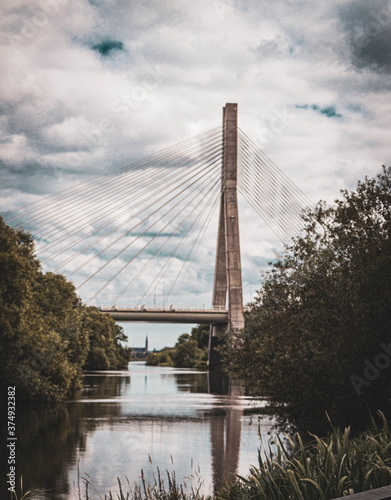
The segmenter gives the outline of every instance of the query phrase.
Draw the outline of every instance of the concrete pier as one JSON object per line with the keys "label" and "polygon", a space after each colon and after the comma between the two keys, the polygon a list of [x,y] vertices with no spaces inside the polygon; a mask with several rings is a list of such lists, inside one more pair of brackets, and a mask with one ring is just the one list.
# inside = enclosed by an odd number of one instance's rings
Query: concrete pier
{"label": "concrete pier", "polygon": [[225,329],[239,329],[244,328],[243,302],[240,246],[237,189],[238,142],[237,125],[237,115],[238,105],[234,103],[227,103],[223,110],[223,151],[222,174],[222,193],[221,198],[214,281],[213,300],[213,307],[226,307],[228,298],[228,317],[229,323],[225,325],[212,325],[210,330],[209,353],[209,366],[213,368],[219,364],[219,359],[216,348],[219,332]]}

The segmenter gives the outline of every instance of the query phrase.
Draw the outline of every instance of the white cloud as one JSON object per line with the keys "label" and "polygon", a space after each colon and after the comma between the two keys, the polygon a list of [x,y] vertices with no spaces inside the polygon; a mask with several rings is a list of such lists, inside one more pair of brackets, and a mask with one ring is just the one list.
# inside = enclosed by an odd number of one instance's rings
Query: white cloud
{"label": "white cloud", "polygon": [[[0,76],[2,141],[0,145],[3,185],[2,207],[5,211],[35,200],[42,194],[49,194],[205,131],[221,123],[221,108],[227,102],[239,102],[239,125],[314,202],[321,198],[332,201],[343,187],[353,188],[359,178],[377,173],[382,163],[389,163],[390,86],[384,76],[388,62],[374,52],[384,25],[389,21],[385,1],[378,4],[384,18],[379,29],[373,32],[366,45],[354,35],[357,26],[366,27],[376,7],[369,13],[361,1],[334,0],[325,4],[302,1],[197,2],[192,4],[183,0],[135,2],[118,1],[96,2],[70,0],[20,1],[2,7],[0,49],[4,70]],[[264,228],[250,207],[244,205],[241,223],[245,287],[250,297],[264,259],[274,259],[273,248],[282,248],[271,231]],[[215,220],[189,275],[189,283],[199,282],[199,298],[208,301],[215,250]],[[97,259],[86,266],[78,281],[99,268]],[[96,286],[89,282],[83,294],[91,296]],[[335,110],[335,116],[327,116],[327,108]],[[157,270],[152,265],[148,276]]]}

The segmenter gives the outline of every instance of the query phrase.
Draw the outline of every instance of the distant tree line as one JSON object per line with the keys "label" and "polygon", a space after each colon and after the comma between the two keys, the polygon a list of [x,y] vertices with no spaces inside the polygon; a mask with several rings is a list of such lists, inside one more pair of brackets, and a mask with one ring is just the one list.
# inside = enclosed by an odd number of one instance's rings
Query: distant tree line
{"label": "distant tree line", "polygon": [[243,380],[251,394],[264,397],[271,410],[300,430],[322,433],[331,426],[351,426],[358,429],[366,426],[370,413],[381,409],[390,418],[391,398],[391,167],[384,167],[378,176],[359,182],[355,191],[342,191],[342,198],[330,206],[322,201],[305,215],[306,226],[302,235],[294,239],[266,274],[260,290],[245,317],[245,329],[226,343],[223,354],[230,373]]}
{"label": "distant tree line", "polygon": [[110,316],[100,313],[96,308],[84,306],[75,292],[74,286],[61,275],[52,273],[43,273],[40,263],[34,254],[34,242],[32,237],[24,231],[11,229],[0,216],[0,382],[2,386],[16,386],[18,400],[61,400],[69,396],[73,390],[80,388],[83,370],[126,369],[131,356],[131,349],[122,346],[121,341],[128,340],[121,329]]}
{"label": "distant tree line", "polygon": [[147,356],[146,364],[153,366],[172,366],[186,368],[206,368],[208,359],[209,325],[199,325],[192,329],[190,334],[186,333],[180,335],[174,347],[166,347],[157,353],[152,352]]}

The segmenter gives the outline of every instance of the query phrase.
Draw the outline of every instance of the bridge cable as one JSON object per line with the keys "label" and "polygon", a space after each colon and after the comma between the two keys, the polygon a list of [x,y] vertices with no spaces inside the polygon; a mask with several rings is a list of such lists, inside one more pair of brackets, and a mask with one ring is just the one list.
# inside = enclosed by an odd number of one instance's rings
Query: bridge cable
{"label": "bridge cable", "polygon": [[[146,298],[150,297],[150,291],[153,287],[155,283],[161,279],[161,274],[167,270],[173,260],[177,257],[185,243],[187,234],[191,232],[194,226],[198,223],[198,221],[204,214],[204,213],[209,206],[211,206],[211,202],[216,194],[217,189],[214,189],[210,199],[207,204],[206,203],[202,210],[197,217],[193,222],[187,233],[178,244],[171,254],[170,258],[166,262],[152,282],[137,303],[136,307]],[[221,183],[220,175],[212,187],[215,188],[218,183]],[[179,273],[182,271],[180,269]]]}
{"label": "bridge cable", "polygon": [[[148,268],[151,264],[160,254],[166,246],[185,224],[194,211],[193,209],[176,229],[165,241],[163,245],[159,248],[138,273],[126,286],[114,300],[114,304],[118,302],[119,298],[123,296],[134,283]],[[164,271],[168,268],[173,259],[176,258],[187,237],[203,214],[208,205],[206,203],[202,210],[187,229],[184,235],[177,245],[171,253],[169,258],[161,268],[157,276],[146,292],[139,301],[140,303],[151,287],[158,280],[159,280]],[[216,185],[222,180],[218,176],[216,181],[203,197],[200,202],[200,203],[213,191],[211,196],[214,197]]]}
{"label": "bridge cable", "polygon": [[[259,185],[255,184],[258,188],[260,190],[266,191],[265,185],[265,181],[260,174],[268,178],[267,181],[270,185],[270,181],[273,185],[273,191],[276,192],[276,186],[285,192],[286,196],[292,196],[292,190],[290,191],[280,182],[279,184],[277,177],[273,171],[266,166],[261,163],[258,163],[255,159],[255,165],[251,163],[252,157],[247,157],[247,153],[245,150],[241,152],[244,156],[244,160],[245,166],[249,166],[248,170],[243,169],[241,174],[248,177],[248,181],[251,182],[251,175],[259,178],[260,183]],[[304,204],[302,201],[301,203],[295,198],[291,198],[292,203],[300,210]],[[260,168],[260,172],[254,167],[258,165]]]}
{"label": "bridge cable", "polygon": [[[132,231],[139,226],[153,215],[163,208],[189,188],[198,182],[199,179],[197,179],[188,186],[184,188],[177,194],[171,198],[167,202],[160,206],[150,214],[149,214],[143,219],[126,232],[113,241],[103,249],[93,256],[83,264],[71,273],[66,276],[68,277],[82,269],[86,265],[94,259],[100,255],[118,241],[126,236]],[[199,173],[204,172],[200,179],[206,176],[210,171],[210,164],[208,166],[202,169]],[[199,174],[197,173],[181,184],[178,188],[182,186]],[[144,209],[138,214],[145,213],[145,209]],[[88,280],[81,284],[79,288],[85,284]],[[129,245],[120,252],[117,256],[125,250]],[[213,167],[212,170],[216,167],[213,166],[218,159],[212,164]],[[95,274],[101,270],[101,269],[107,265],[101,267]],[[165,199],[164,195],[161,199]],[[157,204],[155,202],[153,205]],[[148,229],[150,229],[151,225]]]}
{"label": "bridge cable", "polygon": [[[245,190],[249,195],[251,197],[255,198],[255,202],[260,208],[266,221],[270,224],[270,217],[266,215],[272,212],[271,218],[275,221],[279,220],[282,228],[287,231],[288,222],[286,221],[289,215],[290,222],[293,222],[297,230],[300,230],[300,223],[296,220],[292,221],[292,212],[291,207],[285,202],[291,198],[284,195],[283,199],[279,200],[270,196],[270,192],[269,192],[265,201],[265,196],[264,187],[260,188],[258,184],[252,183],[249,187],[245,180],[241,179],[239,181],[239,187]],[[266,210],[264,204],[268,203],[268,207]],[[272,211],[269,209],[273,207]]]}
{"label": "bridge cable", "polygon": [[[79,212],[83,206],[88,205],[90,200],[95,201],[97,195],[99,199],[98,207],[103,205],[102,210],[108,205],[115,205],[119,199],[119,193],[125,191],[125,196],[127,196],[126,187],[123,176],[134,175],[144,178],[148,176],[147,167],[165,166],[174,167],[186,163],[187,165],[192,162],[195,163],[197,159],[189,159],[183,156],[184,154],[189,155],[199,150],[198,141],[189,149],[184,149],[179,151],[165,159],[156,158],[154,163],[148,163],[138,167],[136,171],[126,173],[111,179],[111,185],[106,181],[104,185],[83,196],[82,203],[78,204],[76,209],[74,208],[75,202],[73,198],[66,202],[72,206],[65,208],[64,204],[61,204],[62,217],[56,219],[57,223],[70,218],[74,212]],[[34,225],[35,230],[49,225],[49,230],[49,234],[55,230],[50,230],[50,226],[52,226],[52,221],[50,217],[52,213],[57,213],[59,208],[56,204],[53,209],[44,211],[45,217],[39,221],[39,223]],[[219,137],[215,135],[209,145],[214,143],[217,144],[220,142]],[[114,191],[116,195],[115,201],[113,202],[111,195]],[[109,199],[108,203],[104,206],[104,199]],[[87,214],[83,213],[81,219],[86,218]],[[96,211],[96,203],[92,209]],[[204,150],[202,155],[206,155]],[[175,158],[176,163],[172,163]],[[170,163],[166,163],[169,159]],[[104,192],[102,196],[102,188]],[[70,211],[71,215],[67,215]],[[118,188],[118,183],[121,186]],[[137,185],[133,187],[136,189]]]}
{"label": "bridge cable", "polygon": [[[174,295],[173,302],[175,302],[176,297],[181,289],[190,269],[191,265],[193,262],[197,253],[200,244],[203,238],[210,223],[212,216],[215,211],[217,205],[220,200],[220,196],[217,196],[215,202],[212,207],[208,216],[208,218],[202,229],[198,235],[196,240],[188,255],[188,256],[181,269],[180,273],[176,276],[179,277],[182,272],[184,266],[187,262],[194,248],[195,248],[192,258],[187,268],[186,272],[182,275],[182,279],[179,287]],[[175,281],[166,297],[168,298],[171,293],[174,286],[175,286]]]}
{"label": "bridge cable", "polygon": [[[120,172],[130,168],[134,168],[138,163],[162,154],[168,150],[170,150],[174,147],[170,146],[140,159],[133,163],[116,168],[109,171],[67,188],[53,194],[48,195],[41,199],[24,205],[8,213],[5,217],[7,224],[23,216],[31,211],[24,212],[24,214],[14,216],[9,219],[6,217],[26,208],[31,207],[46,200],[51,204],[51,199],[61,195],[68,196],[66,193],[70,191],[74,192],[76,187],[81,187],[81,191],[86,184],[88,187],[95,182],[105,182],[105,176],[116,175]],[[178,147],[186,143],[187,141],[200,140],[205,136],[213,132],[221,131],[221,126],[217,126],[190,139],[186,139],[177,144],[175,147]],[[46,205],[41,205],[41,207],[48,206]]]}
{"label": "bridge cable", "polygon": [[[295,231],[299,232],[304,225],[300,214],[311,202],[290,179],[285,176],[263,152],[241,131],[239,152],[240,166],[238,184],[239,190],[250,204],[267,223],[282,241],[286,241]],[[274,207],[271,213],[269,207]],[[265,179],[268,185],[265,186]]]}
{"label": "bridge cable", "polygon": [[[152,239],[127,262],[123,265],[119,271],[108,281],[100,289],[87,303],[88,304],[90,302],[124,270],[129,264],[163,232],[183,211],[186,208],[199,196],[198,192],[195,197],[188,202],[185,207],[181,209]],[[109,263],[115,258],[119,256],[121,253],[142,236],[158,222],[164,218],[172,209],[170,209],[164,214],[146,230],[142,233],[134,240],[119,252],[116,255],[116,256],[103,266],[95,273],[90,277],[81,285],[76,289],[78,289],[86,283]],[[179,205],[183,200],[182,198],[175,206]],[[188,195],[186,194],[184,199],[188,198]]]}
{"label": "bridge cable", "polygon": [[270,166],[270,168],[274,170],[281,180],[283,184],[289,184],[295,192],[300,199],[307,205],[313,204],[311,200],[305,195],[291,179],[275,164],[241,129],[237,129],[239,130],[239,137],[247,146],[253,150],[255,155],[263,159],[264,162]]}
{"label": "bridge cable", "polygon": [[[97,228],[95,228],[86,235],[77,238],[69,243],[67,247],[63,248],[59,252],[50,254],[51,256],[45,259],[44,262],[51,260],[68,249],[88,238],[101,229],[111,224],[116,220],[123,217],[124,214],[136,208],[146,202],[145,197],[145,191],[136,196],[132,199],[136,200],[140,197],[145,198],[126,208],[126,211],[122,212]],[[171,193],[173,190],[172,177],[175,177],[175,182],[189,175],[192,171],[186,170],[182,176],[178,177],[177,172],[174,172],[161,182],[157,181],[152,183],[152,187],[159,187],[159,192],[153,195],[159,194],[166,189],[170,189]],[[104,238],[107,234],[111,234],[128,223],[135,218],[139,214],[135,214],[110,230],[110,229],[98,239],[99,241]],[[49,246],[51,248],[58,245],[62,241],[68,238],[63,235],[56,241],[52,242]],[[80,231],[76,231],[72,234],[76,234]],[[167,187],[163,186],[168,183]],[[109,215],[108,211],[105,215]],[[45,247],[45,251],[49,250]],[[151,196],[147,198],[150,200]],[[163,198],[160,196],[159,200]],[[88,223],[92,225],[92,222]]]}
{"label": "bridge cable", "polygon": [[[113,260],[123,253],[127,248],[142,236],[154,226],[158,222],[170,212],[172,209],[171,207],[166,213],[161,216],[150,226],[127,245],[111,259],[107,262],[98,270],[80,285],[75,289],[77,290],[80,288],[109,264]],[[197,179],[191,183],[190,186],[187,186],[181,190],[181,192],[176,195],[169,200],[151,214],[146,217],[144,221],[148,219],[152,215],[160,210],[180,195],[184,193],[186,199],[186,193],[187,189],[196,183],[199,180]],[[200,177],[202,178],[209,174],[215,167],[212,163],[213,168],[208,167],[209,169]],[[180,199],[174,206],[174,208],[180,204],[184,200]],[[123,237],[123,235],[116,240],[117,241]],[[94,256],[94,258],[100,254],[100,252]],[[217,160],[213,163],[215,163],[219,160]],[[111,242],[110,246],[113,244]]]}

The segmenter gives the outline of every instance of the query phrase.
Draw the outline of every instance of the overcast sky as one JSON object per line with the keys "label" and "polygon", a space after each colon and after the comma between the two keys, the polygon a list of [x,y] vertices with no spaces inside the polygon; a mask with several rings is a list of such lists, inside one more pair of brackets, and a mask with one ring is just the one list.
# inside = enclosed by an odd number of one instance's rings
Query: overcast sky
{"label": "overcast sky", "polygon": [[[1,3],[1,141],[0,146],[2,211],[9,210],[176,143],[221,124],[222,106],[227,102],[239,103],[239,125],[313,202],[323,199],[332,202],[343,188],[353,189],[358,179],[377,174],[382,164],[391,164],[390,142],[391,0],[332,0],[328,2],[304,0],[202,1],[168,0],[164,1],[78,0],[15,0]],[[259,283],[259,271],[281,248],[280,243],[247,204],[240,198],[242,250],[245,300],[250,300]],[[203,290],[208,289],[216,237],[210,232],[202,258],[197,261],[200,266],[209,265],[209,271],[200,274]],[[209,300],[208,294],[201,292],[201,303]]]}

